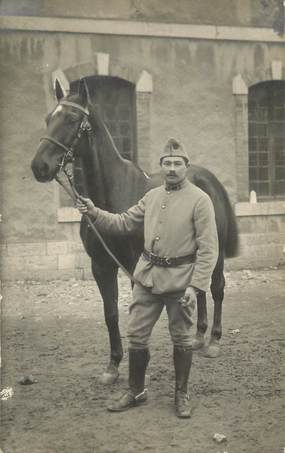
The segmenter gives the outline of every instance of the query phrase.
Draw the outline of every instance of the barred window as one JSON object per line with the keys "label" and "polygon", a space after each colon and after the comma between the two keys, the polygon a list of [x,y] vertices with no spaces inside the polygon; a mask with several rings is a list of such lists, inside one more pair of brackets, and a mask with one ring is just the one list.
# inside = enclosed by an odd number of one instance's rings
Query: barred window
{"label": "barred window", "polygon": [[268,82],[262,82],[249,88],[248,107],[249,165],[249,178],[250,190],[254,190],[260,198],[265,197],[276,198],[285,194],[285,81],[270,81]]}

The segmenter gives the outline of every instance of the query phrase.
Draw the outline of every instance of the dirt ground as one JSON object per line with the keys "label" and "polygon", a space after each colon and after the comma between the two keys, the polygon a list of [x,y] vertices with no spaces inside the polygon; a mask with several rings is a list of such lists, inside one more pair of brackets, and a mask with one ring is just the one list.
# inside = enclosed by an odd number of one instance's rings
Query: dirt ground
{"label": "dirt ground", "polygon": [[[174,374],[172,362],[172,347],[169,337],[165,313],[160,319],[153,333],[151,351],[152,357],[149,367],[149,400],[146,405],[122,414],[113,414],[106,411],[106,402],[127,386],[127,356],[122,362],[120,380],[112,387],[104,387],[98,379],[108,361],[109,350],[101,300],[95,283],[91,281],[16,282],[2,285],[2,388],[8,392],[8,398],[2,397],[2,417],[1,448],[4,453],[223,453],[283,453],[285,446],[284,376],[282,369],[285,335],[284,325],[285,267],[255,271],[227,272],[227,288],[224,309],[222,351],[218,359],[207,359],[200,353],[195,353],[191,377],[191,400],[193,408],[192,418],[187,420],[176,419],[173,409],[173,392]],[[131,296],[128,280],[120,276],[120,306],[121,328],[125,350],[127,346],[126,332],[128,307]],[[19,379],[30,374],[37,382],[31,385],[20,385]],[[228,440],[219,444],[212,438],[215,433],[224,434]],[[212,303],[209,299],[209,317],[212,321]]]}

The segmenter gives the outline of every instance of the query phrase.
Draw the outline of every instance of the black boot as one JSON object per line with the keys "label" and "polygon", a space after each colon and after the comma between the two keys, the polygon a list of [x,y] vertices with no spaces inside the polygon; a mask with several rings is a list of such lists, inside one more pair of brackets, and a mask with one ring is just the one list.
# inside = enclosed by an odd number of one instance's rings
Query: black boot
{"label": "black boot", "polygon": [[120,412],[125,411],[142,403],[146,402],[147,398],[147,391],[144,386],[145,386],[145,374],[147,366],[149,361],[150,355],[148,349],[129,349],[129,388],[127,392],[123,394],[119,399],[111,404],[107,409],[112,412]]}
{"label": "black boot", "polygon": [[175,390],[175,408],[177,417],[182,418],[191,418],[191,412],[189,403],[188,384],[189,376],[191,367],[192,359],[192,347],[184,348],[175,346],[173,353],[175,372],[176,381]]}

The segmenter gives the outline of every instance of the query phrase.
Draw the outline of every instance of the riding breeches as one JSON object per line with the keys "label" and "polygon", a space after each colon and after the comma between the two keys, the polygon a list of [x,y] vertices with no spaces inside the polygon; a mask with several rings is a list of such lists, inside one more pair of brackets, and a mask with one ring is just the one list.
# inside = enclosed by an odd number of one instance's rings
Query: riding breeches
{"label": "riding breeches", "polygon": [[174,292],[176,293],[153,294],[150,288],[135,284],[133,290],[133,301],[129,308],[129,316],[128,329],[129,347],[132,349],[143,349],[148,347],[152,330],[155,324],[158,320],[165,305],[167,313],[169,330],[173,344],[180,347],[187,347],[191,346],[190,333],[190,328],[193,323],[191,317],[191,311],[189,309],[186,317],[179,301],[186,291]]}

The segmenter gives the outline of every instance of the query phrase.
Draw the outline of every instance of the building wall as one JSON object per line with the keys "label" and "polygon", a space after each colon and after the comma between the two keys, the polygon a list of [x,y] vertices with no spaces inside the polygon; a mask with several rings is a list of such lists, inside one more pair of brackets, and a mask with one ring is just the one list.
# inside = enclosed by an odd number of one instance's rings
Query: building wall
{"label": "building wall", "polygon": [[107,19],[116,19],[173,23],[206,24],[236,26],[263,26],[271,28],[279,13],[278,0],[175,0],[90,0],[85,0],[81,2],[74,0],[2,0],[0,6],[0,15],[52,17],[73,17]]}
{"label": "building wall", "polygon": [[[48,111],[55,105],[51,79],[53,72],[59,68],[65,71],[82,63],[88,68],[97,53],[108,54],[110,60],[130,70],[145,71],[151,75],[153,86],[149,111],[150,137],[150,151],[148,156],[140,155],[140,163],[145,170],[154,171],[158,169],[157,163],[160,150],[169,136],[179,137],[186,145],[193,163],[204,166],[214,172],[227,189],[233,202],[238,201],[236,131],[236,96],[233,92],[233,81],[238,74],[248,75],[250,80],[258,80],[261,72],[271,73],[272,61],[279,61],[285,68],[285,54],[283,43],[271,43],[163,38],[85,34],[7,31],[0,34],[1,64],[1,184],[2,202],[1,245],[2,276],[6,278],[49,278],[73,276],[83,278],[90,276],[89,261],[80,244],[76,219],[67,217],[59,222],[59,211],[58,188],[55,183],[39,184],[34,179],[29,165],[45,128],[44,119]],[[239,212],[238,216],[241,232],[241,257],[228,263],[232,267],[248,267],[280,263],[283,258],[283,245],[285,241],[284,212],[282,207],[270,216],[261,214],[256,217]],[[53,2],[37,2],[46,7]],[[72,1],[69,11],[77,5]],[[165,7],[170,7],[170,2],[165,2]],[[254,2],[243,2],[248,5]],[[20,13],[28,14],[27,10]]]}

